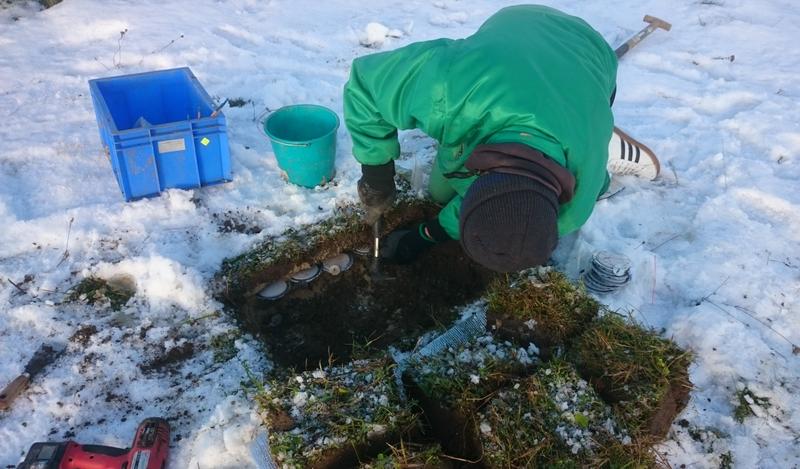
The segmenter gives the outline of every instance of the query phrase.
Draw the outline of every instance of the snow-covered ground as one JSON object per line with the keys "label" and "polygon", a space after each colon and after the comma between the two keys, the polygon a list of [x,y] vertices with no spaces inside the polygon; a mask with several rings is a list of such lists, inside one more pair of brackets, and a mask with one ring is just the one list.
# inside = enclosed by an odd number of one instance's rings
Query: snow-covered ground
{"label": "snow-covered ground", "polygon": [[[507,1],[452,0],[320,1],[304,0],[69,0],[42,12],[27,1],[0,10],[0,283],[0,383],[15,378],[41,343],[68,343],[66,353],[42,374],[8,412],[0,415],[0,466],[16,464],[32,442],[72,437],[83,442],[127,446],[140,419],[158,414],[173,419],[172,467],[250,467],[247,445],[258,423],[238,383],[247,377],[243,363],[256,373],[269,370],[256,341],[244,336],[236,341],[236,358],[215,362],[211,340],[236,327],[208,292],[208,284],[224,257],[239,253],[266,236],[326,216],[338,201],[354,201],[358,172],[345,130],[338,134],[337,185],[318,191],[286,185],[281,179],[269,145],[253,121],[264,109],[305,102],[322,104],[342,113],[341,92],[352,58],[420,40],[468,35]],[[565,0],[546,3],[585,18],[615,46],[643,26],[644,13],[672,21],[672,32],[657,31],[620,62],[615,112],[617,124],[652,147],[663,161],[663,176],[656,184],[624,179],[625,190],[600,204],[577,240],[573,267],[599,248],[624,253],[634,261],[634,281],[625,291],[602,299],[695,352],[692,400],[661,450],[674,467],[717,467],[729,453],[736,467],[799,467],[800,459],[800,358],[791,344],[800,344],[800,85],[800,11],[793,0],[616,0],[612,2]],[[100,145],[87,85],[90,78],[189,65],[212,96],[252,100],[252,104],[227,110],[235,182],[195,191],[171,191],[156,199],[124,204]],[[62,304],[67,290],[89,274],[105,277],[132,275],[138,287],[134,300],[118,315],[75,304]],[[741,424],[732,419],[737,391],[745,388],[770,402]],[[192,357],[174,367],[150,371],[146,366],[166,348],[192,343]],[[256,235],[228,231],[219,227],[230,217],[261,230]],[[92,324],[99,330],[84,343],[69,340],[78,328]]]}

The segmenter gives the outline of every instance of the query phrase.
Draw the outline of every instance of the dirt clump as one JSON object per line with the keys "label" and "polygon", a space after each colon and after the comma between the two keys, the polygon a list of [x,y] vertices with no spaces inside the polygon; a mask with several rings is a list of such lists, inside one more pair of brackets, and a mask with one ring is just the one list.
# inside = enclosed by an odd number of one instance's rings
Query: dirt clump
{"label": "dirt clump", "polygon": [[70,338],[70,342],[73,342],[85,347],[90,341],[92,336],[96,334],[99,331],[95,325],[84,325],[77,330]]}
{"label": "dirt clump", "polygon": [[145,373],[163,370],[178,364],[193,356],[195,351],[194,346],[191,342],[186,341],[180,345],[174,347],[167,350],[163,350],[161,354],[144,364],[140,365],[140,369]]}

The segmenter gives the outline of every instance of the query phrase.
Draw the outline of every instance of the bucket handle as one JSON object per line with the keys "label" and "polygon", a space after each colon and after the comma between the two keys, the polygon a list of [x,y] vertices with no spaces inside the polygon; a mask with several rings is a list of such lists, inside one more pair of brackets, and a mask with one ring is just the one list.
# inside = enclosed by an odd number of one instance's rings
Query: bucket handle
{"label": "bucket handle", "polygon": [[[267,116],[273,112],[267,106],[264,111],[256,117],[255,122],[260,133],[264,136],[271,140],[270,136],[266,134],[265,129],[265,121]],[[310,143],[294,143],[282,141],[280,144],[285,146],[294,147],[306,147],[310,146]]]}

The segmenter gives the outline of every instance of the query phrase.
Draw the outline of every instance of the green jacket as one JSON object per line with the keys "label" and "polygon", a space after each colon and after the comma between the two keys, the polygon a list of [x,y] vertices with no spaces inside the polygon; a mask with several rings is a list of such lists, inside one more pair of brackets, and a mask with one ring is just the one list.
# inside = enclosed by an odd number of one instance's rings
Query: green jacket
{"label": "green jacket", "polygon": [[[353,154],[360,163],[368,165],[384,164],[400,156],[397,129],[420,129],[439,142],[436,163],[444,175],[465,171],[464,164],[474,147],[483,143],[522,143],[541,151],[569,170],[577,178],[574,198],[560,207],[558,225],[560,235],[577,230],[589,218],[597,198],[607,184],[607,149],[613,126],[609,99],[615,87],[617,63],[616,55],[599,33],[582,20],[548,7],[524,5],[504,8],[487,20],[474,35],[462,40],[442,39],[411,44],[397,50],[365,56],[354,60],[349,81],[344,88],[344,116],[353,141]],[[439,221],[450,236],[459,240],[458,220],[462,198],[473,181],[474,177],[447,179],[457,194],[440,212]]]}

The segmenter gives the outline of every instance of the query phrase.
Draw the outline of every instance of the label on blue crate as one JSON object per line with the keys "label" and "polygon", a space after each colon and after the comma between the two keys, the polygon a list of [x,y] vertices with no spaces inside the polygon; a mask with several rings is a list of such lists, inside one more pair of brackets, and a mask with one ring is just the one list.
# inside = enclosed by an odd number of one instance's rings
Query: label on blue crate
{"label": "label on blue crate", "polygon": [[210,140],[206,137],[204,137],[200,142],[203,146],[207,146],[210,142]]}
{"label": "label on blue crate", "polygon": [[177,139],[161,141],[158,142],[158,149],[159,153],[164,153],[180,151],[185,151],[186,147],[185,144],[185,140],[181,138],[182,139]]}

